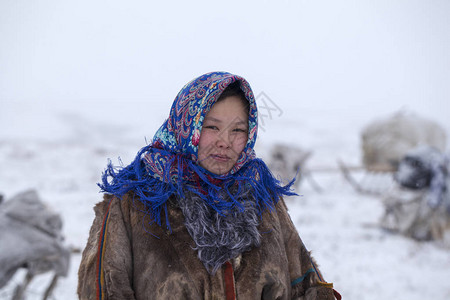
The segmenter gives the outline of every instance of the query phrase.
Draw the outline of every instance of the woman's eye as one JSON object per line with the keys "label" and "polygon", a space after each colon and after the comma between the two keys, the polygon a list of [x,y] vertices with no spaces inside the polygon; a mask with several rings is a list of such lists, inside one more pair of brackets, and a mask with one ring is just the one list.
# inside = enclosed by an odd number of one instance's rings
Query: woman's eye
{"label": "woman's eye", "polygon": [[248,131],[245,129],[240,128],[236,128],[232,131],[237,132],[243,132],[244,133]]}
{"label": "woman's eye", "polygon": [[210,126],[205,126],[205,128],[214,130],[218,130],[218,127],[213,125],[208,125]]}

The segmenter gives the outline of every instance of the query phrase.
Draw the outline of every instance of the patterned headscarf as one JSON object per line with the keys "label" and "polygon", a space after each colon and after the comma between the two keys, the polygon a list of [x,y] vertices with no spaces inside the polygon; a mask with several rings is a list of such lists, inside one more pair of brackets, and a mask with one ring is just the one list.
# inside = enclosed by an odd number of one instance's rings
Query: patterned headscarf
{"label": "patterned headscarf", "polygon": [[[134,191],[149,208],[148,212],[154,221],[161,225],[161,215],[163,211],[167,214],[167,199],[174,194],[182,199],[184,195],[183,191],[189,190],[200,196],[210,206],[224,216],[232,207],[243,207],[234,197],[230,191],[232,186],[237,195],[241,193],[243,189],[252,189],[261,213],[267,208],[272,209],[280,196],[295,194],[290,190],[294,180],[284,187],[273,176],[263,161],[257,158],[253,149],[256,141],[257,133],[257,108],[254,96],[249,84],[244,78],[225,72],[211,72],[194,79],[183,87],[175,99],[171,109],[169,117],[158,130],[153,139],[151,144],[141,149],[133,162],[125,168],[114,168],[110,162],[103,176],[100,186],[103,191],[120,197],[130,191]],[[198,162],[198,147],[203,121],[206,115],[225,89],[236,80],[244,93],[249,105],[248,123],[249,127],[248,139],[244,149],[233,168],[227,174],[217,175],[212,173],[200,166]],[[227,190],[232,202],[223,200],[219,192],[223,189]]]}
{"label": "patterned headscarf", "polygon": [[[195,162],[198,162],[198,145],[203,122],[206,115],[228,85],[238,80],[249,104],[249,131],[247,143],[237,162],[228,174],[234,174],[249,160],[254,158],[255,154],[253,148],[256,142],[257,130],[257,109],[253,93],[248,83],[244,78],[224,72],[213,72],[201,76],[193,80],[183,87],[176,97],[171,109],[169,117],[158,130],[153,139],[153,150],[145,155],[146,166],[149,172],[153,176],[165,181],[169,180],[164,173],[165,171],[164,166],[173,155],[167,155],[167,151],[171,153],[175,153]],[[176,166],[172,166],[171,175],[172,179],[177,177],[178,173]],[[187,180],[193,174],[184,174]]]}

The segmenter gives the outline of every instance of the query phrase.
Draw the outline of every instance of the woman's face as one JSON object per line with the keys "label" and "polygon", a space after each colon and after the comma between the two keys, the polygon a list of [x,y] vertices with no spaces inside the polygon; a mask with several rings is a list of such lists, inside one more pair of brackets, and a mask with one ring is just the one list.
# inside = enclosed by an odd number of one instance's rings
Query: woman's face
{"label": "woman's face", "polygon": [[198,147],[198,161],[201,166],[212,173],[219,175],[225,174],[230,171],[237,161],[247,142],[248,136],[248,113],[241,99],[236,96],[230,96],[214,104],[206,116],[204,120],[199,142]]}

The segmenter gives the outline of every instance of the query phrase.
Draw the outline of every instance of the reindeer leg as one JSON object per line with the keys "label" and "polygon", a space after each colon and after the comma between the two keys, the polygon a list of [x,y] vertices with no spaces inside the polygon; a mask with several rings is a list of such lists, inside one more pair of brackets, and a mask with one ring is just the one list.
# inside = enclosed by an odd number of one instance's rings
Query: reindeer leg
{"label": "reindeer leg", "polygon": [[55,274],[50,284],[46,290],[44,294],[43,300],[47,300],[50,296],[54,289],[57,283],[58,279],[59,276]]}
{"label": "reindeer leg", "polygon": [[19,284],[15,289],[14,294],[12,298],[12,300],[23,300],[24,298],[24,296],[25,290],[33,278],[35,276],[28,271],[24,280],[23,284]]}
{"label": "reindeer leg", "polygon": [[316,192],[321,193],[323,192],[323,190],[319,185],[314,179],[311,174],[311,172],[305,172],[303,175],[305,179],[309,180],[308,181]]}

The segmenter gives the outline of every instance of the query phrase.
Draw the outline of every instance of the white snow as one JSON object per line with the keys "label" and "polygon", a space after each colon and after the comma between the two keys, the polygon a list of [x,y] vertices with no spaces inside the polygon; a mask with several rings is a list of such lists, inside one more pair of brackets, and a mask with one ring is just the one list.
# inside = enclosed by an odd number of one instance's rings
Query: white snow
{"label": "white snow", "polygon": [[[167,116],[175,95],[184,84],[200,74],[216,70],[223,70],[244,76],[252,86],[256,95],[263,91],[276,106],[277,112],[265,120],[264,130],[259,131],[258,154],[264,158],[272,142],[289,142],[314,153],[307,166],[313,169],[337,169],[337,160],[341,159],[352,166],[361,162],[359,133],[367,123],[403,109],[439,122],[450,135],[450,3],[446,0],[421,1],[401,0],[397,1],[345,0],[260,2],[231,0],[218,5],[208,1],[171,3],[165,2],[136,1],[128,6],[121,1],[77,1],[57,2],[45,0],[27,3],[21,1],[5,0],[0,3],[0,172],[0,192],[8,199],[18,192],[31,188],[37,189],[42,199],[62,214],[67,245],[84,248],[93,218],[93,205],[102,198],[96,185],[109,157],[117,165],[119,156],[126,165],[152,136]],[[306,181],[301,184],[298,197],[287,199],[291,216],[306,246],[313,252],[325,276],[347,300],[386,299],[404,300],[425,299],[450,300],[450,251],[433,242],[421,243],[382,231],[377,225],[383,209],[380,199],[357,194],[337,171],[313,173],[314,178],[325,191],[318,193]],[[73,254],[69,276],[59,281],[53,299],[76,299],[77,271],[81,255]],[[27,299],[40,299],[40,294],[51,279],[47,274],[34,279],[28,290]],[[25,275],[20,271],[9,285],[0,291],[0,299],[9,299],[15,286]]]}

